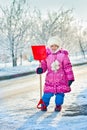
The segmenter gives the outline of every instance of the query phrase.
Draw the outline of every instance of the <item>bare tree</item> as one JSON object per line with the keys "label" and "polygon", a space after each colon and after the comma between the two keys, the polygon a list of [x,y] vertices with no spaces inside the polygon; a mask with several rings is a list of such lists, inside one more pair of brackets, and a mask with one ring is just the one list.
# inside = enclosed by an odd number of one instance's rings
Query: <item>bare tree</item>
{"label": "bare tree", "polygon": [[72,10],[62,11],[61,12],[61,8],[58,12],[54,12],[50,13],[50,12],[47,13],[47,17],[46,18],[42,17],[42,15],[40,11],[39,10],[35,10],[31,21],[32,21],[30,34],[32,38],[33,41],[32,43],[36,42],[35,43],[43,44],[41,43],[46,44],[47,41],[49,37],[56,35],[58,35],[62,38],[65,37],[70,28],[69,27],[71,24],[73,20],[73,17],[71,16]]}
{"label": "bare tree", "polygon": [[77,38],[78,42],[78,47],[80,55],[82,55],[85,59],[85,53],[87,50],[87,28],[85,27],[81,24],[79,24],[80,22],[78,24],[78,31],[76,33]]}
{"label": "bare tree", "polygon": [[[3,13],[2,17],[0,18],[0,22],[1,26],[0,29],[4,37],[5,40],[6,38],[7,43],[3,44],[2,46],[7,48],[7,50],[10,50],[12,59],[13,66],[16,66],[17,64],[17,59],[20,55],[21,59],[21,65],[22,63],[22,56],[24,52],[28,59],[29,53],[29,51],[32,43],[33,44],[46,44],[49,37],[56,35],[60,36],[64,43],[65,48],[69,48],[67,49],[70,50],[75,53],[76,49],[78,49],[78,43],[77,36],[78,29],[74,24],[74,18],[72,14],[73,10],[71,9],[65,11],[61,10],[61,8],[56,12],[47,12],[47,16],[45,19],[41,13],[41,11],[37,9],[34,9],[32,13],[29,9],[29,7],[26,11],[26,1],[24,0],[13,0],[12,4],[11,4],[10,8],[5,9],[1,8],[1,9]],[[75,46],[72,45],[74,44]]]}
{"label": "bare tree", "polygon": [[[27,31],[30,25],[29,26],[29,22],[27,22],[28,16],[27,18],[27,13],[25,9],[27,8],[25,8],[26,6],[26,0],[13,0],[12,4],[11,4],[10,8],[3,9],[1,6],[0,9],[1,9],[3,14],[2,13],[2,18],[0,20],[1,25],[0,30],[3,34],[4,37],[6,37],[8,43],[6,43],[10,45],[7,46],[5,45],[9,50],[11,54],[12,60],[12,62],[13,66],[17,66],[17,61],[18,55],[20,55],[21,54],[22,56],[22,52],[24,47],[24,42],[28,42],[26,41]],[[20,51],[20,54],[19,53]]]}

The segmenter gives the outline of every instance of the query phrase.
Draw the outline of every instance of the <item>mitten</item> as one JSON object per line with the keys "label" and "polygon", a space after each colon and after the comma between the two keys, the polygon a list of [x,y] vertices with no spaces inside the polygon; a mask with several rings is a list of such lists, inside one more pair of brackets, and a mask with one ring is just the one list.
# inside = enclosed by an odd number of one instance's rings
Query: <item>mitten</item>
{"label": "mitten", "polygon": [[38,67],[36,71],[37,74],[42,74],[43,73],[43,69],[40,67]]}
{"label": "mitten", "polygon": [[72,86],[71,85],[73,81],[74,80],[69,80],[68,82],[68,86]]}

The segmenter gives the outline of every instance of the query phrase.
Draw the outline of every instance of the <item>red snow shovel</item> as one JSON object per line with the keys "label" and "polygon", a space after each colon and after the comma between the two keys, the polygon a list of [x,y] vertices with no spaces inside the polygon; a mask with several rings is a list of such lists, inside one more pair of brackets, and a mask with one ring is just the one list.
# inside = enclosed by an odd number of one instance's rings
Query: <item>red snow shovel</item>
{"label": "red snow shovel", "polygon": [[[46,50],[45,45],[33,45],[35,46],[31,46],[33,54],[33,56],[35,60],[39,60],[40,64],[42,62],[40,61],[46,59]],[[38,105],[37,103],[37,108],[40,109],[41,109],[41,106],[40,105],[46,106],[45,105],[42,99],[42,75],[40,74],[39,73],[40,77],[40,99]],[[41,64],[40,65],[41,67]]]}

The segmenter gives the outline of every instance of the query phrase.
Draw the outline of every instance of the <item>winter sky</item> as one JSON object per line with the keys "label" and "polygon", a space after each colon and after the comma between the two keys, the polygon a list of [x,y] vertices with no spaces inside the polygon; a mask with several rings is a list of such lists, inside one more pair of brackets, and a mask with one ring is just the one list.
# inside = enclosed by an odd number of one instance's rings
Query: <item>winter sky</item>
{"label": "winter sky", "polygon": [[[51,10],[57,10],[57,11],[62,7],[64,9],[72,9],[73,7],[75,16],[76,17],[81,20],[85,22],[86,24],[87,22],[87,13],[86,15],[87,9],[87,0],[26,0],[30,3],[28,4],[32,7],[35,7],[39,9],[43,12],[45,13],[47,10],[53,11]],[[5,6],[5,5],[9,5],[9,3],[12,3],[10,2],[14,0],[0,0],[0,5]]]}

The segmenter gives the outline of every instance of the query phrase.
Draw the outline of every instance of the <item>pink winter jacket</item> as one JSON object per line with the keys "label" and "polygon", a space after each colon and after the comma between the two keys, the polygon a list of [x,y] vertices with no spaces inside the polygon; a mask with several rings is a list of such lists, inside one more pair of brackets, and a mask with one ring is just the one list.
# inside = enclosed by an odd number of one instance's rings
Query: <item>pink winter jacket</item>
{"label": "pink winter jacket", "polygon": [[[74,75],[72,70],[72,66],[68,56],[68,52],[64,50],[60,50],[56,53],[52,53],[48,48],[47,51],[47,56],[46,60],[42,60],[41,63],[41,67],[43,68],[43,72],[46,72],[47,70],[45,81],[44,88],[44,92],[48,93],[49,92],[56,94],[57,93],[66,93],[71,91],[70,85],[69,87],[68,85],[68,81],[70,80],[74,80]],[[55,63],[54,64],[55,60],[57,65],[54,65]]]}

